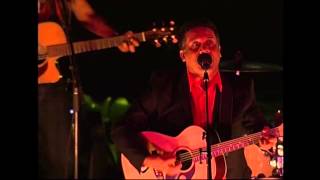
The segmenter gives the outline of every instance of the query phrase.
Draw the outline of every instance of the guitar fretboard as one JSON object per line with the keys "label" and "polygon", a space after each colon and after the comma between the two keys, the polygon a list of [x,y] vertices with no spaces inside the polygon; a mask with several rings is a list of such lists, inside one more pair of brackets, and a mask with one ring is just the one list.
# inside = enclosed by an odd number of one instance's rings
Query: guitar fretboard
{"label": "guitar fretboard", "polygon": [[[262,132],[258,132],[253,134],[248,135],[235,139],[227,141],[217,144],[211,146],[211,153],[213,157],[216,157],[224,154],[230,152],[243,148],[250,145],[258,143],[259,139],[263,138],[262,137]],[[196,149],[192,151],[192,158],[197,158],[195,159],[199,160],[206,157],[206,147],[201,147],[203,148]],[[278,127],[271,129],[270,132],[273,136],[278,137],[280,136],[279,129]],[[190,156],[188,158],[186,154],[180,154],[180,157],[182,161],[189,160]],[[199,155],[203,156],[204,157],[199,157]]]}
{"label": "guitar fretboard", "polygon": [[[82,41],[77,42],[73,43],[74,53],[77,54],[92,51],[110,48],[118,46],[122,43],[127,39],[125,36],[115,36],[117,37],[106,38],[94,40]],[[58,44],[60,45],[56,45],[48,46],[48,55],[49,57],[58,56],[62,56],[71,55],[71,47],[67,44]],[[136,39],[141,42],[145,42],[146,40],[146,36],[145,36],[147,32],[143,32],[139,33],[136,33],[132,36]]]}
{"label": "guitar fretboard", "polygon": [[240,139],[225,141],[225,142],[214,145],[211,146],[211,149],[213,157],[216,157],[221,155],[225,153],[231,152],[245,147],[250,145],[258,143],[259,139],[261,139],[263,133],[259,132],[257,133],[256,133],[239,138]]}

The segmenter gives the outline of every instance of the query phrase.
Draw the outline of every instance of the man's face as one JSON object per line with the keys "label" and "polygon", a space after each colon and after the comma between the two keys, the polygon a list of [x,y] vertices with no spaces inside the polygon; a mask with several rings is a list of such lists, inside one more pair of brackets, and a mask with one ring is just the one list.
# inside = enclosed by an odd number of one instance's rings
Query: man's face
{"label": "man's face", "polygon": [[208,74],[210,78],[218,72],[218,71],[221,54],[220,53],[220,46],[214,33],[210,28],[204,27],[196,27],[186,32],[185,37],[185,43],[183,47],[180,51],[180,56],[182,61],[186,63],[187,71],[197,77],[202,78],[204,73],[204,71],[201,67],[197,62],[197,57],[198,59],[199,54],[206,53],[210,54],[212,59],[212,64],[208,70]]}

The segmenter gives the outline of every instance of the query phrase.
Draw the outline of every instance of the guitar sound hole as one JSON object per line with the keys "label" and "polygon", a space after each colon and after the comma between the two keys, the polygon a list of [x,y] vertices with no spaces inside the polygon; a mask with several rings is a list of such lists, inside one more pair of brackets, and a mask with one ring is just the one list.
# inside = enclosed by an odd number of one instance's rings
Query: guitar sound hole
{"label": "guitar sound hole", "polygon": [[176,156],[177,160],[182,163],[182,167],[181,170],[187,170],[192,164],[192,157],[190,153],[186,150],[179,150],[178,152],[177,150]]}

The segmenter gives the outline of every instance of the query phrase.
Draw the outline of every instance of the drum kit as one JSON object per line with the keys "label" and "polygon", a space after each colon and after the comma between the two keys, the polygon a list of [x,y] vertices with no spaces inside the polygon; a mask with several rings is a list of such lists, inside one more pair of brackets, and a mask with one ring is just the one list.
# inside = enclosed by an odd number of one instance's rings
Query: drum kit
{"label": "drum kit", "polygon": [[278,72],[282,72],[282,70],[283,70],[281,66],[275,64],[271,64],[256,62],[245,62],[238,64],[236,62],[232,61],[222,61],[220,65],[220,71],[223,72],[233,72],[237,74],[238,75],[241,73],[259,73]]}
{"label": "drum kit", "polygon": [[242,52],[238,50],[235,54],[232,60],[223,60],[220,64],[220,71],[223,72],[229,72],[234,73],[239,76],[241,72],[242,73],[257,73],[276,72],[282,72],[282,67],[278,65],[274,64],[270,64],[258,62],[248,62],[243,56]]}

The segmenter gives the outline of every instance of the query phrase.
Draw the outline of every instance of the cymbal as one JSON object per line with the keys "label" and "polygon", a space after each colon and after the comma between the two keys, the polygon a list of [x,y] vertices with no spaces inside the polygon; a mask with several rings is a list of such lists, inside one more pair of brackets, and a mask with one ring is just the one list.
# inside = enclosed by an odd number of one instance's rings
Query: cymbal
{"label": "cymbal", "polygon": [[280,72],[284,69],[280,66],[275,64],[271,64],[256,62],[243,62],[240,64],[238,64],[233,61],[222,61],[220,64],[220,71],[223,72],[241,72],[250,73],[269,72]]}

